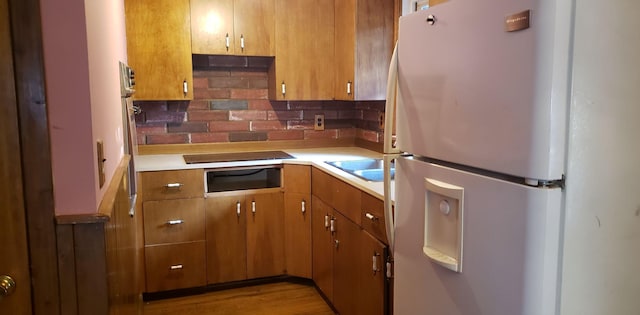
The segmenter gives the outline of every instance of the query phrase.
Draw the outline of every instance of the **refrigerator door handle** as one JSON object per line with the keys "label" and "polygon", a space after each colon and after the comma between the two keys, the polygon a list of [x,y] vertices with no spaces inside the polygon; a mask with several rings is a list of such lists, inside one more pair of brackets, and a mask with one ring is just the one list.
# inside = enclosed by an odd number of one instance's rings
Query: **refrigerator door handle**
{"label": "refrigerator door handle", "polygon": [[391,162],[401,155],[397,154],[386,154],[383,156],[384,170],[384,205],[385,227],[387,237],[389,244],[389,250],[393,253],[394,245],[394,229],[395,231],[393,208],[391,194]]}
{"label": "refrigerator door handle", "polygon": [[384,139],[383,149],[385,154],[399,154],[400,150],[395,145],[395,136],[394,136],[396,116],[396,110],[398,106],[397,101],[399,100],[397,97],[398,69],[398,58],[397,45],[396,43],[390,63],[387,83],[386,100],[385,112]]}

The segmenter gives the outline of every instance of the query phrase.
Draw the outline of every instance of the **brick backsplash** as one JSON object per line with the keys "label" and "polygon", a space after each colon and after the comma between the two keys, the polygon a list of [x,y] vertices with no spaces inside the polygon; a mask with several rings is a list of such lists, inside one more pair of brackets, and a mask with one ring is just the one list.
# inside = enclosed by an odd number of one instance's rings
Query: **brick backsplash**
{"label": "brick backsplash", "polygon": [[[136,101],[135,105],[140,106],[142,113],[136,116],[137,133],[139,144],[166,144],[256,141],[299,140],[326,138],[359,138],[374,142],[382,142],[382,132],[377,121],[384,110],[384,101],[351,102],[339,101],[269,101],[267,72],[246,70],[194,70],[194,101]],[[325,114],[325,131],[317,131],[312,127],[315,114]]]}

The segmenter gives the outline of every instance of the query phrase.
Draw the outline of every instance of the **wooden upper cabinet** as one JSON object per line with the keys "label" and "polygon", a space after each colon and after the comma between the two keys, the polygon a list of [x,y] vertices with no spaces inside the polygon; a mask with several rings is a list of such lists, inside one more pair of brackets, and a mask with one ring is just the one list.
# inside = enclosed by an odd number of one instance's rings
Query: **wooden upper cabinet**
{"label": "wooden upper cabinet", "polygon": [[128,56],[128,64],[135,70],[136,92],[133,99],[142,100],[187,100],[193,98],[192,85],[193,77],[191,49],[191,36],[189,0],[125,0],[126,29]]}
{"label": "wooden upper cabinet", "polygon": [[333,100],[334,62],[334,0],[276,0],[276,12],[277,16],[275,24],[276,44],[276,54],[275,61],[269,72],[269,97],[273,100]]}
{"label": "wooden upper cabinet", "polygon": [[334,97],[339,100],[385,100],[386,86],[389,64],[393,48],[394,26],[394,0],[335,0],[335,76]]}
{"label": "wooden upper cabinet", "polygon": [[275,0],[191,0],[191,18],[192,50],[193,54],[219,54],[257,56],[273,56],[275,52],[274,32],[275,24]]}

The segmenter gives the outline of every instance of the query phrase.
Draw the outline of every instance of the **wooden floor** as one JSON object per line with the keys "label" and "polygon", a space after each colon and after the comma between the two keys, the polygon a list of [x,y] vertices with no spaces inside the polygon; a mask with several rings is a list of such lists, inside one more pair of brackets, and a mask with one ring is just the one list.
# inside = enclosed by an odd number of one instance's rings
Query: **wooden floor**
{"label": "wooden floor", "polygon": [[275,314],[282,315],[305,314],[331,315],[335,314],[320,296],[314,287],[307,285],[281,282],[269,284],[213,292],[199,295],[145,302],[143,315],[150,315],[196,315],[202,315],[223,314],[228,315],[251,314]]}

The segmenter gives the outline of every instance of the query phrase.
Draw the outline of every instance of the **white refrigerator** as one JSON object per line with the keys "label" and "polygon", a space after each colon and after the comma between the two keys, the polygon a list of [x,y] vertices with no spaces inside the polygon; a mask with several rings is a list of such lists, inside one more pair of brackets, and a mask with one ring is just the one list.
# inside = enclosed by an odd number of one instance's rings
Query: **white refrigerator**
{"label": "white refrigerator", "polygon": [[[626,202],[604,194],[596,198],[599,191],[606,192],[597,180],[585,186],[583,173],[608,160],[579,154],[603,155],[598,146],[614,140],[599,137],[584,139],[587,120],[609,115],[631,124],[630,114],[639,114],[636,89],[630,88],[610,104],[601,104],[603,111],[588,108],[594,99],[578,100],[576,83],[580,78],[599,77],[604,74],[578,70],[586,65],[584,54],[606,54],[605,50],[581,46],[591,35],[618,36],[619,48],[638,53],[638,40],[633,41],[633,29],[609,16],[602,19],[613,23],[585,35],[594,6],[604,6],[596,1],[512,0],[469,1],[452,0],[400,18],[398,43],[390,68],[386,114],[385,148],[386,176],[395,159],[395,209],[391,208],[389,175],[385,180],[386,213],[393,257],[394,315],[434,314],[455,315],[640,314],[640,304],[631,292],[639,293],[640,281],[634,269],[640,261],[640,198],[633,177],[640,175],[640,163],[633,163],[633,157],[640,158],[640,146],[631,140],[616,154],[630,155],[621,163],[606,167],[627,186],[619,188],[628,192]],[[612,208],[570,208],[589,197],[607,201]],[[593,246],[609,254],[618,255],[610,265],[598,258],[589,256],[590,240],[596,241]],[[614,12],[633,26],[639,25],[628,11],[639,6],[629,2]],[[610,76],[613,81],[628,86],[627,79],[638,79],[637,75],[622,73]],[[637,125],[618,135],[630,140],[640,135]],[[626,219],[638,222],[635,226],[622,219],[617,206],[625,208]],[[606,97],[610,90],[578,92]],[[608,231],[601,230],[603,218],[607,218]],[[620,264],[630,268],[625,272],[617,269]],[[638,68],[638,62],[628,57],[630,62]],[[570,169],[578,182],[571,180]],[[619,59],[602,63],[620,63]]]}

